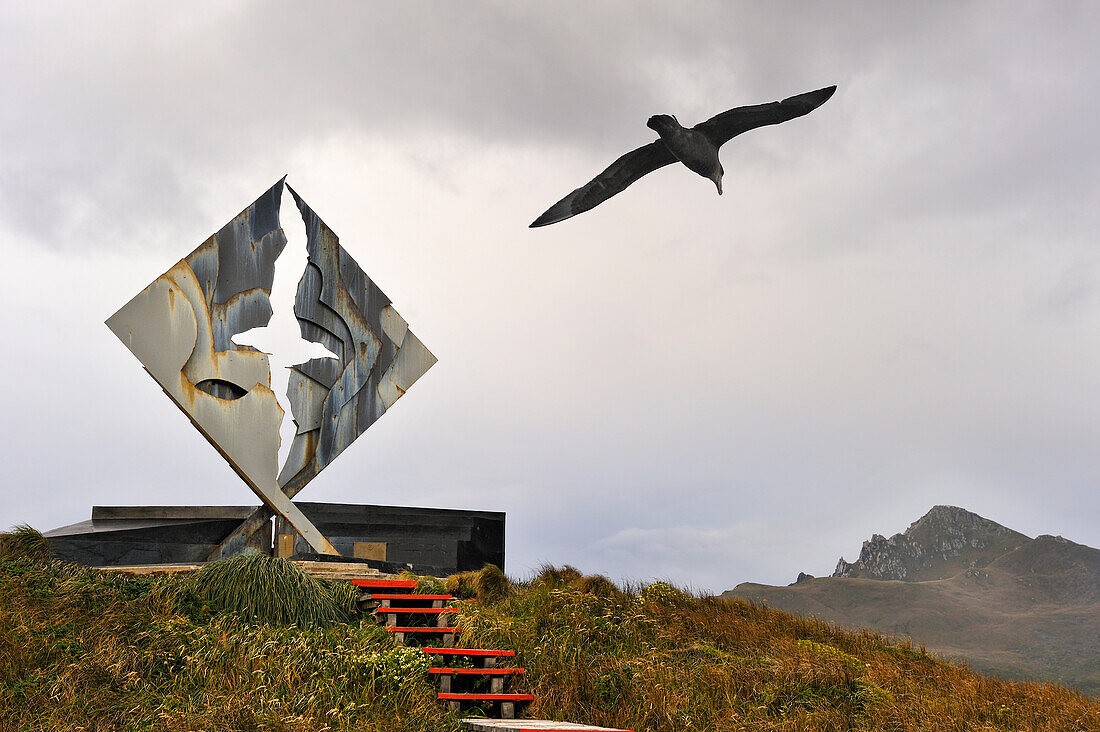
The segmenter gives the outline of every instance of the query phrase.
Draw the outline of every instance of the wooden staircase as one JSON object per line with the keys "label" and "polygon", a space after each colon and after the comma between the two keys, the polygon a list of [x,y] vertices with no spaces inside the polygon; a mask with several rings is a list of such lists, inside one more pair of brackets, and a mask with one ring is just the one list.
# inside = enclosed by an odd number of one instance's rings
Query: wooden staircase
{"label": "wooden staircase", "polygon": [[429,670],[430,676],[436,681],[439,699],[457,713],[476,705],[491,715],[503,719],[514,719],[517,707],[533,700],[533,695],[504,691],[509,681],[523,675],[526,669],[497,665],[515,657],[513,650],[455,648],[455,640],[462,630],[452,623],[457,616],[455,602],[461,602],[451,595],[414,594],[417,582],[410,580],[356,579],[352,583],[360,588],[360,607],[371,610],[398,644],[419,646],[423,652],[440,661]]}

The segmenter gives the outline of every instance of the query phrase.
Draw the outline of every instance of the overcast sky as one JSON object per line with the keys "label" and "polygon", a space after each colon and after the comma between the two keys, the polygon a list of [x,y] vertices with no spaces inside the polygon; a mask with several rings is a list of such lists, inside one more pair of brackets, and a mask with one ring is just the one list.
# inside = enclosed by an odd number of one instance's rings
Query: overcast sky
{"label": "overcast sky", "polygon": [[[1086,3],[480,3],[229,4],[55,4],[0,4],[0,309],[7,346],[0,391],[6,476],[0,488],[0,528],[24,521],[43,530],[86,519],[93,504],[248,504],[256,499],[104,326],[103,320],[285,174],[389,298],[440,362],[299,497],[303,500],[504,510],[508,512],[508,573],[522,576],[544,561],[620,578],[661,578],[719,592],[745,580],[789,583],[799,571],[826,575],[873,533],[899,532],[937,503],[958,505],[1031,535],[1050,533],[1100,547],[1100,49],[1100,5]],[[725,195],[681,166],[665,168],[588,213],[544,229],[526,228],[535,217],[625,151],[654,139],[647,116],[670,112],[689,125],[733,106],[770,101],[834,83],[836,96],[807,117],[742,135],[722,149]]]}

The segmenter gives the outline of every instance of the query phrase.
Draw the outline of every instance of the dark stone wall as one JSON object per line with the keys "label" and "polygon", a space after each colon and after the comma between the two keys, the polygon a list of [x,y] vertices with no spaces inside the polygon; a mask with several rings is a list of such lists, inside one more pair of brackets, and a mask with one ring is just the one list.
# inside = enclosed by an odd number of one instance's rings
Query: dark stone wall
{"label": "dark stone wall", "polygon": [[[194,563],[204,561],[223,538],[240,523],[240,519],[224,516],[219,519],[194,520],[178,519],[126,519],[92,520],[46,533],[52,554],[60,559],[88,566],[113,566],[172,563]],[[270,552],[270,538],[266,549]],[[256,546],[260,551],[264,550],[264,546]]]}
{"label": "dark stone wall", "polygon": [[[355,542],[387,542],[387,561],[423,574],[445,575],[460,571],[478,570],[488,562],[504,569],[505,555],[505,513],[496,512],[443,509],[295,502],[302,511],[333,544],[342,555],[352,557]],[[301,537],[296,537],[295,552],[303,555],[312,551]]]}
{"label": "dark stone wall", "polygon": [[[386,542],[387,563],[423,574],[446,575],[454,572],[480,569],[486,562],[505,568],[505,513],[495,512],[385,506],[296,502],[303,512],[346,558],[351,559],[355,542]],[[47,532],[52,554],[58,558],[89,566],[202,562],[255,508],[251,507],[217,506],[166,506],[96,507],[90,520]],[[250,547],[270,553],[272,549],[271,528],[254,536]],[[297,536],[295,554],[308,555],[311,548]]]}

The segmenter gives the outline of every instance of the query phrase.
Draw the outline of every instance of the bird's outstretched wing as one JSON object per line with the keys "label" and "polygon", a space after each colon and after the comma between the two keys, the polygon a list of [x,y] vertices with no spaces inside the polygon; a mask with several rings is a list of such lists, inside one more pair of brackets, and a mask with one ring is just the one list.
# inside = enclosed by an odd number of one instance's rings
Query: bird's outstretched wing
{"label": "bird's outstretched wing", "polygon": [[620,192],[645,175],[677,160],[660,139],[623,155],[587,184],[573,191],[549,209],[531,224],[531,228],[553,224],[588,210]]}
{"label": "bird's outstretched wing", "polygon": [[739,134],[758,127],[778,124],[809,113],[829,99],[836,90],[836,86],[832,86],[798,95],[780,101],[764,104],[740,107],[723,112],[695,126],[694,129],[703,133],[716,146],[720,146]]}

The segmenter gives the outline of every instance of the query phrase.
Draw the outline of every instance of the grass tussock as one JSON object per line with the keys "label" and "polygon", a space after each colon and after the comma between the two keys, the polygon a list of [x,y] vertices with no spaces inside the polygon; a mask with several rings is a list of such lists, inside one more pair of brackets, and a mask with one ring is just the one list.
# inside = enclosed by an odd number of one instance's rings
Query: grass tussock
{"label": "grass tussock", "polygon": [[328,582],[313,577],[287,560],[268,556],[255,552],[248,552],[202,566],[189,581],[197,595],[221,610],[234,612],[249,620],[279,625],[296,625],[302,627],[322,626],[346,621],[357,614],[355,589],[347,582]]}
{"label": "grass tussock", "polygon": [[0,533],[0,558],[13,559],[26,559],[32,561],[46,561],[49,556],[49,547],[48,540],[38,531],[26,524],[21,524],[11,528],[8,532]]}
{"label": "grass tussock", "polygon": [[538,570],[531,583],[552,588],[569,586],[575,582],[581,580],[585,576],[580,571],[570,565],[560,567],[544,564]]}
{"label": "grass tussock", "polygon": [[511,590],[511,583],[499,567],[491,564],[485,564],[481,570],[460,573],[449,576],[446,580],[445,587],[448,593],[463,599],[473,598],[478,600],[482,603],[491,604],[498,602],[505,598]]}

